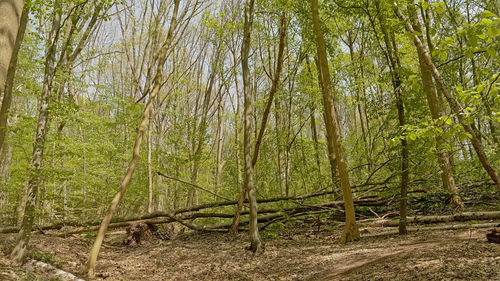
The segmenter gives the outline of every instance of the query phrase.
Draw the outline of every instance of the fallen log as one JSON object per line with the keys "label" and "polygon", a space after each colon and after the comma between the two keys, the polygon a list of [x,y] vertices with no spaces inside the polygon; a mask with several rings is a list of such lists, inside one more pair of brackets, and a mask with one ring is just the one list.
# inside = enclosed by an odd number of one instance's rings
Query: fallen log
{"label": "fallen log", "polygon": [[57,280],[72,281],[85,281],[70,273],[57,268],[52,265],[39,261],[31,259],[23,266],[26,268],[35,269],[43,272],[47,272],[52,275],[58,278]]}
{"label": "fallen log", "polygon": [[[500,211],[494,211],[490,212],[468,212],[450,215],[444,216],[420,216],[408,217],[406,221],[411,224],[427,224],[448,222],[459,221],[459,222],[475,220],[485,220],[500,219]],[[371,224],[371,226],[399,226],[399,220],[380,220]]]}
{"label": "fallen log", "polygon": [[[238,201],[234,201],[216,202],[203,204],[191,207],[179,209],[170,213],[164,212],[156,212],[136,217],[116,218],[111,221],[110,228],[113,224],[115,228],[128,226],[134,222],[142,222],[149,223],[149,221],[157,221],[154,219],[168,217],[168,215],[172,215],[176,216],[182,214],[189,213],[206,209],[213,208],[236,205]],[[61,222],[54,224],[36,227],[35,226],[34,231],[58,230],[64,227],[87,227],[91,231],[97,230],[95,226],[100,226],[100,221],[96,220],[83,222],[79,221]],[[270,203],[289,200],[294,203],[298,203],[298,201],[326,195],[333,193],[332,191],[327,191],[323,192],[298,196],[278,197],[258,200],[258,204],[266,203]],[[379,199],[360,199],[353,202],[358,206],[380,206],[385,204],[386,202]],[[193,219],[203,217],[213,217],[232,218],[233,214],[220,214],[202,215],[205,213],[196,213],[191,216],[184,219]],[[0,233],[13,233],[19,231],[19,227],[5,227],[0,229]],[[342,201],[334,201],[322,204],[323,207],[343,206],[344,202]],[[262,210],[261,213],[272,212],[278,212],[283,210],[277,209],[271,209],[269,210]],[[164,223],[172,222],[174,220],[168,220]],[[248,214],[248,212],[242,212],[242,214]],[[85,232],[83,231],[78,231],[77,233]]]}
{"label": "fallen log", "polygon": [[[429,227],[422,226],[416,227],[411,227],[407,228],[407,232],[427,231],[444,230],[452,230],[467,229],[471,229],[486,228],[493,227],[499,224],[499,222],[492,222],[494,223],[471,224],[464,223],[462,224],[449,225]],[[377,237],[386,236],[399,235],[399,230],[392,230],[388,231],[366,235],[362,235],[362,238],[369,237]]]}

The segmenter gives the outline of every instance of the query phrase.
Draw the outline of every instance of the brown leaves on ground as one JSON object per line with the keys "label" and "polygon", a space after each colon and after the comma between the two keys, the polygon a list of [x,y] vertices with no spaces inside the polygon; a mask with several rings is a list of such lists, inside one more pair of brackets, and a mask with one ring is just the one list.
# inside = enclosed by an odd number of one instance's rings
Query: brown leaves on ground
{"label": "brown leaves on ground", "polygon": [[[392,236],[366,238],[346,246],[337,244],[340,231],[328,231],[316,232],[309,229],[297,229],[293,231],[283,231],[277,237],[264,239],[265,252],[257,256],[244,249],[249,242],[246,233],[235,237],[225,234],[206,234],[188,233],[167,241],[159,241],[131,247],[111,242],[121,240],[110,235],[101,252],[98,262],[97,271],[103,279],[114,280],[336,280],[457,280],[500,280],[500,245],[488,243],[485,237],[488,230],[421,232],[413,233],[405,237]],[[92,237],[73,236],[66,239],[48,236],[34,235],[32,243],[37,250],[50,255],[65,271],[78,273],[87,256]],[[7,237],[6,245],[13,237]]]}

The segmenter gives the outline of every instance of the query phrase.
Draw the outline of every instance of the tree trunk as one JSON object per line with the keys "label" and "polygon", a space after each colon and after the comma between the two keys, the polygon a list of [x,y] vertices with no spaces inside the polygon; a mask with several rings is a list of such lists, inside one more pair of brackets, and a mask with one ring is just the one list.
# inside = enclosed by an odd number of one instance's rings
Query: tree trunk
{"label": "tree trunk", "polygon": [[323,89],[323,104],[325,109],[326,123],[327,128],[331,128],[327,132],[327,137],[328,141],[334,149],[336,158],[336,162],[342,188],[344,200],[346,220],[345,227],[340,242],[345,243],[360,239],[360,234],[356,223],[353,199],[349,178],[347,166],[342,149],[338,116],[336,106],[331,94],[330,75],[327,58],[326,48],[320,26],[318,0],[311,0],[311,10],[312,14],[314,31],[317,43],[318,60],[319,64]]}
{"label": "tree trunk", "polygon": [[[30,10],[29,7],[25,7],[22,11],[16,38],[13,46],[9,64],[4,83],[1,80],[5,78],[2,77],[2,65],[5,58],[3,52],[9,51],[9,48],[4,48],[3,43],[4,37],[0,36],[0,97],[2,92],[4,93],[0,111],[0,150],[1,152],[5,141],[8,115],[10,107],[12,102],[12,98],[15,74],[17,68],[18,54],[22,44],[28,20]],[[0,19],[0,30],[3,28],[2,23]],[[20,2],[24,3],[24,1],[15,1]]]}
{"label": "tree trunk", "polygon": [[223,169],[226,162],[222,160],[223,148],[223,142],[225,126],[223,115],[224,115],[224,101],[222,93],[219,96],[218,108],[217,113],[217,123],[216,146],[216,156],[215,179],[215,192],[217,193],[221,187],[222,175]]}
{"label": "tree trunk", "polygon": [[251,138],[253,127],[252,117],[253,113],[252,96],[250,85],[249,54],[251,39],[251,31],[253,22],[254,0],[247,0],[245,3],[245,16],[243,40],[241,53],[242,63],[244,98],[244,172],[244,186],[247,187],[250,206],[250,229],[249,227],[250,249],[254,252],[260,252],[262,249],[262,244],[259,233],[257,217],[257,203],[253,178],[253,167],[251,153]]}
{"label": "tree trunk", "polygon": [[151,124],[152,122],[151,117],[148,121],[147,136],[147,159],[148,181],[148,213],[152,213],[154,211],[153,202],[153,191],[152,166],[151,155],[152,151],[152,147],[151,140],[152,142],[151,133]]}
{"label": "tree trunk", "polygon": [[[253,155],[251,162],[252,168],[256,165],[259,156],[260,146],[262,142],[270,112],[274,97],[278,89],[280,82],[280,78],[283,66],[284,53],[286,33],[287,33],[287,12],[283,11],[281,16],[279,34],[280,38],[279,45],[279,50],[278,54],[277,65],[273,78],[272,85],[263,116],[260,129],[258,135],[255,145]],[[243,202],[245,198],[245,195],[248,189],[248,186],[244,185],[242,191],[235,215],[233,222],[233,226],[231,229],[231,233],[236,233],[238,226],[239,214],[241,211]],[[245,97],[247,94],[245,92]]]}
{"label": "tree trunk", "polygon": [[[399,129],[402,130],[405,125],[405,116],[404,105],[401,90],[401,82],[400,73],[401,67],[396,44],[394,36],[390,36],[387,28],[384,16],[381,13],[379,6],[379,0],[376,4],[378,12],[378,18],[385,43],[388,62],[390,66],[392,82],[397,104],[398,113]],[[400,205],[399,235],[407,235],[406,219],[407,213],[407,196],[409,177],[409,151],[406,138],[401,138],[401,164]]]}
{"label": "tree trunk", "polygon": [[38,190],[42,180],[41,173],[41,167],[43,159],[44,148],[49,122],[49,107],[51,96],[52,85],[55,69],[55,54],[57,45],[58,33],[58,29],[60,28],[61,14],[57,7],[59,7],[59,1],[55,1],[55,8],[54,17],[48,40],[49,46],[46,54],[44,79],[43,86],[38,108],[39,114],[37,124],[35,141],[33,147],[33,151],[29,174],[26,205],[25,205],[23,218],[16,242],[16,245],[10,256],[15,262],[20,263],[24,262],[33,224]]}
{"label": "tree trunk", "polygon": [[20,23],[20,19],[23,9],[25,0],[12,0],[10,1],[0,1],[0,31],[1,29],[0,38],[0,92],[3,92],[10,62],[14,52],[15,52],[15,44]]}
{"label": "tree trunk", "polygon": [[158,68],[153,83],[154,86],[151,92],[143,113],[143,117],[139,126],[133,150],[131,163],[130,162],[126,173],[120,185],[119,191],[118,191],[113,199],[107,212],[101,223],[98,233],[90,252],[88,260],[86,264],[86,270],[89,277],[92,278],[95,276],[95,268],[98,255],[101,246],[107,229],[114,213],[118,205],[125,193],[135,171],[139,158],[140,148],[142,141],[144,132],[146,128],[150,115],[152,104],[162,85],[163,73],[163,67],[167,58],[168,52],[173,39],[174,32],[177,22],[177,16],[180,0],[174,0],[174,4],[175,4],[166,40],[161,47],[158,54]]}

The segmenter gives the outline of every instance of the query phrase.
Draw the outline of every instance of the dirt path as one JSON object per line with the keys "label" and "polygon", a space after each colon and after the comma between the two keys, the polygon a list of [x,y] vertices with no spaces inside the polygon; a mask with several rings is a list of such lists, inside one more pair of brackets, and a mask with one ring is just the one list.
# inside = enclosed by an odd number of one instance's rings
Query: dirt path
{"label": "dirt path", "polygon": [[395,257],[402,254],[412,253],[415,251],[432,251],[433,248],[437,246],[439,242],[426,242],[412,245],[403,245],[391,248],[384,248],[364,249],[358,250],[344,255],[340,255],[332,262],[336,265],[332,270],[328,270],[325,272],[321,272],[308,277],[306,280],[332,280],[344,275],[346,275],[366,266],[374,266],[378,263],[389,257]]}
{"label": "dirt path", "polygon": [[[500,245],[486,243],[484,236],[487,230],[426,232],[414,233],[405,238],[396,236],[364,239],[358,242],[343,246],[336,243],[340,233],[329,231],[319,233],[303,229],[282,233],[278,236],[265,238],[266,249],[263,254],[256,256],[244,249],[247,245],[247,236],[243,234],[235,238],[225,234],[186,234],[169,241],[162,241],[135,247],[119,245],[120,237],[115,237],[106,242],[99,258],[97,271],[101,279],[112,280],[340,280],[422,280],[441,279],[500,280],[500,273],[495,269],[500,268]],[[92,241],[91,237],[75,236],[67,239],[36,235],[33,239],[33,244],[40,255],[49,262],[68,272],[79,274]],[[8,244],[12,237],[5,237]]]}

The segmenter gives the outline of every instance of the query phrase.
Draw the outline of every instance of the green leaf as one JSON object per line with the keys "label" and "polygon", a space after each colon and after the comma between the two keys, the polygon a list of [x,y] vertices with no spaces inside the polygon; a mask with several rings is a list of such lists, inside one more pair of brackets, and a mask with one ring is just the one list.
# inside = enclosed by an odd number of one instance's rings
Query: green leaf
{"label": "green leaf", "polygon": [[428,3],[424,1],[421,1],[421,3],[423,10],[427,10],[428,6]]}
{"label": "green leaf", "polygon": [[439,55],[441,59],[441,60],[446,61],[447,57],[448,57],[447,52],[443,51],[442,50],[439,54]]}
{"label": "green leaf", "polygon": [[489,25],[493,23],[493,21],[491,19],[485,18],[480,21],[484,24]]}
{"label": "green leaf", "polygon": [[490,11],[486,10],[484,11],[483,11],[482,15],[485,17],[495,17],[496,15]]}
{"label": "green leaf", "polygon": [[480,93],[484,90],[485,86],[482,84],[480,84],[477,88],[477,92]]}

